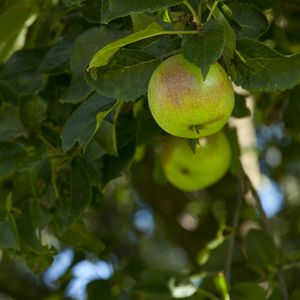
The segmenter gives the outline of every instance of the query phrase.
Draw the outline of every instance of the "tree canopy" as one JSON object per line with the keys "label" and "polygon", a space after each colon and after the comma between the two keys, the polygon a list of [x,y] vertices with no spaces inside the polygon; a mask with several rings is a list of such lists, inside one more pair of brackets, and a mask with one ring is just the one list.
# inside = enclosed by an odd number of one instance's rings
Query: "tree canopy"
{"label": "tree canopy", "polygon": [[[86,299],[109,299],[261,300],[300,300],[300,134],[300,0],[294,0],[85,0],[0,0],[0,299],[65,299],[74,276],[73,270],[81,261],[106,262],[112,270],[107,278],[96,276],[86,286]],[[149,109],[147,94],[149,81],[155,69],[168,58],[181,53],[187,61],[197,66],[205,80],[212,64],[219,62],[232,82],[235,93],[235,105],[232,115],[222,131],[229,141],[232,156],[228,173],[211,186],[192,192],[185,192],[171,185],[164,172],[161,158],[162,148],[170,136],[155,121]],[[62,274],[52,282],[47,282],[44,275],[55,259],[64,249],[73,249],[73,258]],[[194,152],[198,140],[188,139],[190,150]]]}

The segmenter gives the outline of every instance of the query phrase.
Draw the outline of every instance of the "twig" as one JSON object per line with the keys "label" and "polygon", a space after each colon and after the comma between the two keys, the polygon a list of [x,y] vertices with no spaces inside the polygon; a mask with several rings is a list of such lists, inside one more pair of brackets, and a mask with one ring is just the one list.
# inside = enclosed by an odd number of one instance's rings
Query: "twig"
{"label": "twig", "polygon": [[212,17],[216,9],[219,2],[219,0],[216,0],[213,4],[211,8],[210,7],[210,12],[207,18],[206,22],[208,22]]}
{"label": "twig", "polygon": [[230,283],[231,271],[232,262],[234,249],[236,233],[237,231],[240,215],[240,210],[244,193],[244,184],[243,179],[240,175],[238,182],[237,193],[235,209],[232,222],[232,227],[234,231],[231,235],[229,239],[229,241],[226,258],[225,263],[224,272],[226,280],[228,284]]}
{"label": "twig", "polygon": [[201,27],[201,21],[200,17],[194,9],[192,5],[187,1],[189,0],[184,0],[183,2],[184,6],[185,4],[191,12],[193,16],[194,20],[197,25],[197,27]]}
{"label": "twig", "polygon": [[[265,230],[274,241],[274,235],[272,231],[272,229],[267,216],[262,206],[259,196],[250,179],[247,176],[247,182],[248,180],[250,190],[255,200],[258,210],[263,222],[263,226]],[[283,275],[281,271],[277,269],[276,276],[278,281],[282,296],[284,300],[289,300],[289,296],[287,286]]]}

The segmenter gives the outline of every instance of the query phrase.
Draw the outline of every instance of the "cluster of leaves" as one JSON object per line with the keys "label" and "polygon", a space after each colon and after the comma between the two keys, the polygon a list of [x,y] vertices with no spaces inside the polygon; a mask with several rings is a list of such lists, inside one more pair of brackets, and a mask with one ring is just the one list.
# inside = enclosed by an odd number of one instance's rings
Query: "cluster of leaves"
{"label": "cluster of leaves", "polygon": [[[7,0],[0,3],[0,245],[3,261],[12,262],[22,258],[32,272],[41,273],[50,265],[55,253],[63,246],[70,246],[78,252],[78,261],[87,253],[107,259],[114,257],[116,266],[113,278],[107,281],[94,281],[88,287],[89,299],[118,299],[120,294],[137,299],[171,299],[184,289],[182,299],[228,299],[230,292],[233,299],[280,299],[280,291],[276,279],[277,270],[286,269],[291,291],[297,287],[294,276],[300,272],[296,267],[300,255],[287,255],[275,245],[273,240],[261,230],[250,231],[235,247],[232,273],[233,285],[229,286],[223,274],[224,261],[232,229],[226,225],[232,216],[230,200],[236,197],[237,180],[232,172],[218,184],[218,188],[191,195],[181,193],[165,183],[156,155],[164,134],[151,117],[147,104],[147,85],[152,72],[167,57],[182,52],[187,59],[197,65],[205,76],[211,63],[219,60],[237,85],[256,93],[261,123],[284,121],[290,130],[294,145],[298,145],[296,134],[299,127],[298,114],[300,108],[296,101],[300,74],[299,38],[275,24],[283,14],[300,28],[291,8],[279,2],[246,0],[241,1],[119,0],[66,0],[62,1],[40,0]],[[177,245],[184,250],[188,258],[182,264],[160,257],[161,246],[152,249],[156,254],[145,251],[150,242],[133,225],[133,215],[145,203],[151,205],[157,224],[152,240],[156,246],[167,242],[172,250]],[[194,232],[182,227],[175,218],[187,210],[201,218],[201,226]],[[240,118],[249,115],[244,98],[237,95],[234,116]],[[243,206],[242,220],[259,222],[256,212],[251,207]],[[285,157],[287,161],[278,172],[277,178],[297,159],[297,155],[291,156],[287,147]],[[0,271],[0,289],[5,290],[6,280]],[[68,274],[61,282],[62,289],[70,279]],[[289,242],[293,251],[295,244],[292,233]],[[267,289],[262,288],[257,282],[268,283]],[[114,180],[124,173],[121,183]],[[298,222],[294,235],[300,234]],[[235,132],[230,132],[232,140],[236,140]],[[182,275],[181,268],[191,270]],[[295,86],[291,92],[280,92]],[[154,266],[164,270],[150,269]]]}

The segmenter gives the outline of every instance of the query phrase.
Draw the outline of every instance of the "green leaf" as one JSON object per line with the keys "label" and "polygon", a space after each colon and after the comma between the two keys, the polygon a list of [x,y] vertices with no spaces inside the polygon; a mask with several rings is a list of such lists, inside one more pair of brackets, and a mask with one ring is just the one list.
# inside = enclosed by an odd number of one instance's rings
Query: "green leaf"
{"label": "green leaf", "polygon": [[276,267],[279,263],[281,258],[281,253],[277,247],[274,243],[272,239],[268,234],[261,230],[250,230],[247,235],[245,239],[245,246],[248,258],[250,263],[264,270],[271,271],[275,272]]}
{"label": "green leaf", "polygon": [[8,82],[4,80],[0,80],[0,103],[5,102],[9,102],[15,106],[17,104],[18,100],[18,95],[11,85]]}
{"label": "green leaf", "polygon": [[106,154],[103,158],[103,162],[102,175],[103,173],[102,179],[102,183],[104,187],[110,180],[111,180],[119,176],[122,171],[128,167],[134,157],[136,146],[136,141],[134,140],[130,142],[130,143],[118,150],[118,157],[107,155]]}
{"label": "green leaf", "polygon": [[1,23],[0,32],[0,63],[4,61],[15,51],[19,49],[23,46],[22,39],[24,39],[27,29],[25,25],[30,19],[33,21],[38,11],[37,7],[32,5],[26,4],[20,4],[9,7],[4,13],[0,15],[0,25]]}
{"label": "green leaf", "polygon": [[110,21],[116,18],[129,15],[133,13],[149,12],[157,10],[166,7],[176,5],[182,3],[182,0],[145,0],[141,1],[129,0],[125,1],[121,0],[102,0],[102,11],[101,15],[103,22],[107,24]]}
{"label": "green leaf", "polygon": [[30,204],[30,208],[29,209],[32,222],[33,226],[36,228],[42,229],[46,227],[50,222],[53,216],[52,215],[48,209],[41,203],[35,200],[32,200]]}
{"label": "green leaf", "polygon": [[80,102],[88,96],[94,90],[84,81],[84,73],[86,68],[88,64],[99,48],[101,48],[105,45],[120,37],[124,36],[124,32],[119,31],[111,30],[105,27],[93,27],[88,30],[80,35],[76,40],[74,46],[70,64],[71,64],[72,79],[69,87],[65,93],[62,97],[61,101],[65,102],[76,103]]}
{"label": "green leaf", "polygon": [[250,116],[251,113],[249,109],[246,105],[246,98],[247,97],[236,94],[235,95],[235,104],[233,112],[232,111],[232,116],[238,118],[242,118]]}
{"label": "green leaf", "polygon": [[296,85],[300,82],[300,54],[285,56],[263,44],[255,40],[249,39],[245,39],[237,41],[237,53],[234,62],[236,67],[237,75],[235,80],[236,84],[240,85],[244,88],[253,91],[271,91],[284,90],[292,87]]}
{"label": "green leaf", "polygon": [[86,73],[86,78],[90,85],[103,95],[114,98],[127,101],[133,101],[147,92],[148,82],[153,72],[160,62],[160,60],[140,51],[124,49],[120,49],[114,57],[113,61],[110,64],[93,70],[93,77],[90,73]]}
{"label": "green leaf", "polygon": [[80,10],[83,15],[89,22],[96,23],[101,23],[101,1],[89,0],[85,0]]}
{"label": "green leaf", "polygon": [[262,9],[266,9],[271,7],[273,6],[275,6],[273,5],[277,3],[277,1],[271,0],[263,0],[265,1],[257,0],[238,0],[241,2],[251,3],[258,7]]}
{"label": "green leaf", "polygon": [[71,176],[70,180],[71,180],[69,193],[71,198],[67,197],[62,202],[56,213],[56,220],[59,227],[59,234],[64,234],[69,227],[80,218],[83,212],[87,207],[90,203],[92,196],[92,189],[87,176],[85,169],[86,165],[83,159],[78,157],[73,159],[72,164]]}
{"label": "green leaf", "polygon": [[39,132],[42,120],[46,117],[46,105],[41,98],[33,95],[31,96],[24,96],[20,99],[19,110],[20,118],[25,128],[30,132]]}
{"label": "green leaf", "polygon": [[246,38],[257,38],[264,33],[265,33],[268,28],[268,22],[264,14],[255,6],[251,4],[235,3],[231,3],[228,5],[232,12],[232,19],[238,24],[233,24],[236,34],[239,39]]}
{"label": "green leaf", "polygon": [[69,66],[70,61],[69,63],[70,58],[73,48],[74,39],[72,38],[65,38],[60,41],[51,48],[48,51],[38,67],[37,70],[38,73],[43,73],[54,74],[61,73],[66,70]]}
{"label": "green leaf", "polygon": [[0,223],[0,248],[13,248],[11,249],[19,250],[19,241],[18,232],[13,217],[8,213],[5,220],[1,222]]}
{"label": "green leaf", "polygon": [[266,300],[265,295],[266,293],[264,289],[258,285],[254,283],[239,283],[233,287],[232,294],[232,300],[254,300],[252,299],[259,300]]}
{"label": "green leaf", "polygon": [[224,47],[223,51],[226,58],[227,59],[232,59],[234,56],[234,51],[236,48],[236,36],[231,26],[226,18],[218,8],[217,7],[214,13],[214,18],[218,21],[220,25],[222,25],[224,32]]}
{"label": "green leaf", "polygon": [[209,69],[209,66],[217,61],[220,57],[222,53],[224,45],[224,35],[223,28],[216,20],[212,20],[204,24],[202,33],[197,36],[185,36],[183,39],[183,52],[186,59],[192,63],[196,65],[201,69],[203,77],[205,78]]}
{"label": "green leaf", "polygon": [[83,222],[77,222],[68,228],[68,229],[63,235],[59,237],[60,240],[76,249],[76,250],[89,251],[95,253],[99,253],[105,249],[105,247],[103,243],[90,232],[88,231]]}
{"label": "green leaf", "polygon": [[0,108],[0,140],[14,140],[15,138],[26,134],[26,133],[19,117],[17,108],[13,107],[12,105],[8,103],[4,103]]}
{"label": "green leaf", "polygon": [[105,299],[108,300],[116,300],[120,299],[119,293],[113,292],[113,287],[117,287],[112,279],[108,279],[110,280],[95,280],[89,283],[87,286],[88,299],[91,300]]}
{"label": "green leaf", "polygon": [[84,149],[93,136],[96,131],[100,126],[103,119],[109,112],[115,104],[116,100],[102,96],[97,93],[94,93],[75,110],[67,120],[65,124],[61,135],[62,143],[62,147],[65,152],[69,151],[75,144],[77,141]]}
{"label": "green leaf", "polygon": [[9,175],[18,169],[25,161],[27,154],[23,147],[16,143],[4,141],[0,142],[0,177],[7,176]]}
{"label": "green leaf", "polygon": [[44,57],[47,52],[48,48],[39,48],[35,49],[27,49],[21,50],[13,54],[11,58],[7,62],[4,66],[3,71],[3,77],[9,81],[19,93],[26,94],[32,94],[37,92],[42,89],[42,81],[41,74],[37,74],[37,70]]}
{"label": "green leaf", "polygon": [[104,149],[107,154],[113,155],[117,155],[117,148],[116,131],[116,127],[114,122],[112,123],[105,120],[103,120],[102,124],[97,132],[94,137],[96,142]]}
{"label": "green leaf", "polygon": [[93,78],[93,68],[101,67],[109,63],[111,58],[120,48],[132,43],[151,37],[158,36],[156,35],[167,34],[160,25],[156,23],[153,23],[142,30],[131,34],[117,40],[113,42],[108,44],[99,50],[92,59],[89,66],[88,71],[92,73],[91,75]]}

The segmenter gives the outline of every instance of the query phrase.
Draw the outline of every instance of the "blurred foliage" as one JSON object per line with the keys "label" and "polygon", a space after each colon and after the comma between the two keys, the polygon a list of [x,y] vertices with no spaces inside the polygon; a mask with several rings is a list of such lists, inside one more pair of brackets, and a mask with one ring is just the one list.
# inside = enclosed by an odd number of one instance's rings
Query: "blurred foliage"
{"label": "blurred foliage", "polygon": [[[109,279],[98,278],[87,285],[87,299],[162,299],[219,300],[282,299],[283,285],[278,276],[285,278],[290,299],[299,300],[300,228],[300,101],[300,2],[296,0],[259,1],[249,0],[229,1],[191,0],[188,6],[177,0],[138,1],[128,0],[5,0],[0,2],[0,299],[63,299],[73,279],[72,268],[82,260],[102,260],[112,264],[113,271]],[[206,74],[210,64],[217,60],[223,65],[233,81],[250,92],[256,101],[253,116],[261,172],[272,180],[281,191],[284,201],[280,211],[268,220],[272,233],[264,228],[264,219],[257,208],[240,198],[251,190],[247,177],[242,177],[236,131],[228,126],[224,130],[229,138],[234,156],[230,172],[212,187],[193,193],[183,193],[166,182],[159,159],[159,154],[166,135],[153,120],[147,104],[147,85],[152,72],[164,58],[181,52]],[[63,274],[50,284],[43,279],[43,274],[50,266],[56,254],[69,246],[74,250],[74,258]],[[245,95],[237,94],[233,117],[242,119],[251,115]],[[200,14],[203,24],[200,35],[183,35],[182,30],[196,30],[189,6]],[[241,211],[236,229],[232,224],[238,205]],[[228,261],[232,269],[228,275]]]}

